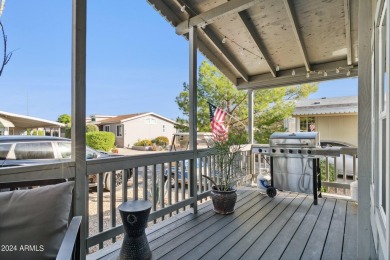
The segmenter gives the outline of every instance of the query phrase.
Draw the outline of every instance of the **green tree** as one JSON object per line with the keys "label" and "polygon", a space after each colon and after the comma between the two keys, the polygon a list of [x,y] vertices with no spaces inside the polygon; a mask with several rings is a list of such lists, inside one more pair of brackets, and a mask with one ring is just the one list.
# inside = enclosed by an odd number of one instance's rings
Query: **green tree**
{"label": "green tree", "polygon": [[99,130],[98,126],[93,124],[87,124],[86,127],[86,133],[91,132],[98,132]]}
{"label": "green tree", "polygon": [[60,114],[62,115],[58,116],[57,122],[59,122],[65,124],[70,124],[71,122],[71,116],[68,114]]}
{"label": "green tree", "polygon": [[68,114],[60,114],[62,115],[58,116],[57,122],[59,122],[65,124],[65,137],[67,138],[71,138],[71,116]]}
{"label": "green tree", "polygon": [[[231,127],[232,125],[242,135],[245,131],[245,126],[248,122],[248,98],[247,91],[240,91],[214,66],[205,60],[199,68],[198,91],[197,90],[198,109],[197,114],[198,118],[197,127],[199,131],[211,131],[210,127],[209,108],[207,101],[225,110],[229,115],[226,123]],[[259,143],[268,143],[269,136],[272,132],[285,130],[283,126],[283,121],[291,115],[295,107],[295,100],[307,98],[309,94],[318,90],[317,83],[286,87],[260,90],[255,91],[254,96],[255,140]],[[183,117],[178,117],[177,122],[183,126],[182,130],[188,130],[189,99],[188,84],[183,83],[183,91],[179,93],[175,100],[183,114]]]}

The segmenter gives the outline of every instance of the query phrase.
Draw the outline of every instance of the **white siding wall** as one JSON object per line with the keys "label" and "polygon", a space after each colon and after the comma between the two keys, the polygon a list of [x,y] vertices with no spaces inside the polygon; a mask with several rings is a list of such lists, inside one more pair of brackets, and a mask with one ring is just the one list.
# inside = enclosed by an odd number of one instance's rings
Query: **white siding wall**
{"label": "white siding wall", "polygon": [[317,131],[320,132],[320,140],[334,140],[349,143],[356,146],[358,145],[358,115],[344,115],[342,116],[336,116],[316,117],[316,123]]}
{"label": "white siding wall", "polygon": [[[153,139],[158,136],[166,136],[169,140],[170,143],[173,135],[176,131],[175,127],[174,129],[174,124],[153,116],[148,115],[148,116],[143,117],[125,122],[123,123],[124,127],[124,140],[123,147],[133,147],[134,143],[141,139]],[[155,119],[155,123],[148,123],[147,118],[151,118]],[[165,128],[165,132],[163,132],[163,128]]]}

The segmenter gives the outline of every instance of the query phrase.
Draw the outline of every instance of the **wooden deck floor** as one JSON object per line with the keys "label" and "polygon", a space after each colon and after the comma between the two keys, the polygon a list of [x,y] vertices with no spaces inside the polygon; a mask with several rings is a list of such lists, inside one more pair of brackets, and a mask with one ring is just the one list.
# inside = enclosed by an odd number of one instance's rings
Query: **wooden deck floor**
{"label": "wooden deck floor", "polygon": [[[194,215],[189,210],[147,229],[148,240],[154,259],[294,259],[357,259],[357,205],[353,202],[341,199],[329,198],[320,198],[318,205],[313,205],[313,197],[309,195],[285,192],[279,193],[275,198],[271,199],[255,190],[240,190],[235,212],[230,215],[223,216],[213,213],[210,201],[200,205],[198,214]],[[86,259],[117,259],[121,243],[119,242],[90,256]]]}

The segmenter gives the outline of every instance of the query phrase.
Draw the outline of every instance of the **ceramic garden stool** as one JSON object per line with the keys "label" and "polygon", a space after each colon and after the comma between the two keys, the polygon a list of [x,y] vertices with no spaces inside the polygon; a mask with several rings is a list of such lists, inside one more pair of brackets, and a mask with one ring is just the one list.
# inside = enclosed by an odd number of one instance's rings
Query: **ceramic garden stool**
{"label": "ceramic garden stool", "polygon": [[120,212],[125,231],[125,235],[120,252],[118,259],[151,259],[152,255],[147,238],[145,232],[149,215],[152,205],[151,201],[145,200],[136,200],[122,203],[118,208]]}

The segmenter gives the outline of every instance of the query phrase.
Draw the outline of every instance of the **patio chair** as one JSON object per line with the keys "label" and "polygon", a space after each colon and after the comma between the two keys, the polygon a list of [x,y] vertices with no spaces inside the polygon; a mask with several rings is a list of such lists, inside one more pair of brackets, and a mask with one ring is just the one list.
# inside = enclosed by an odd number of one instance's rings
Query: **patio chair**
{"label": "patio chair", "polygon": [[79,231],[82,217],[79,216],[73,217],[68,226],[72,202],[72,193],[74,182],[70,181],[57,184],[44,186],[32,189],[0,192],[0,254],[0,259],[75,259],[79,254],[78,242],[80,238]]}

